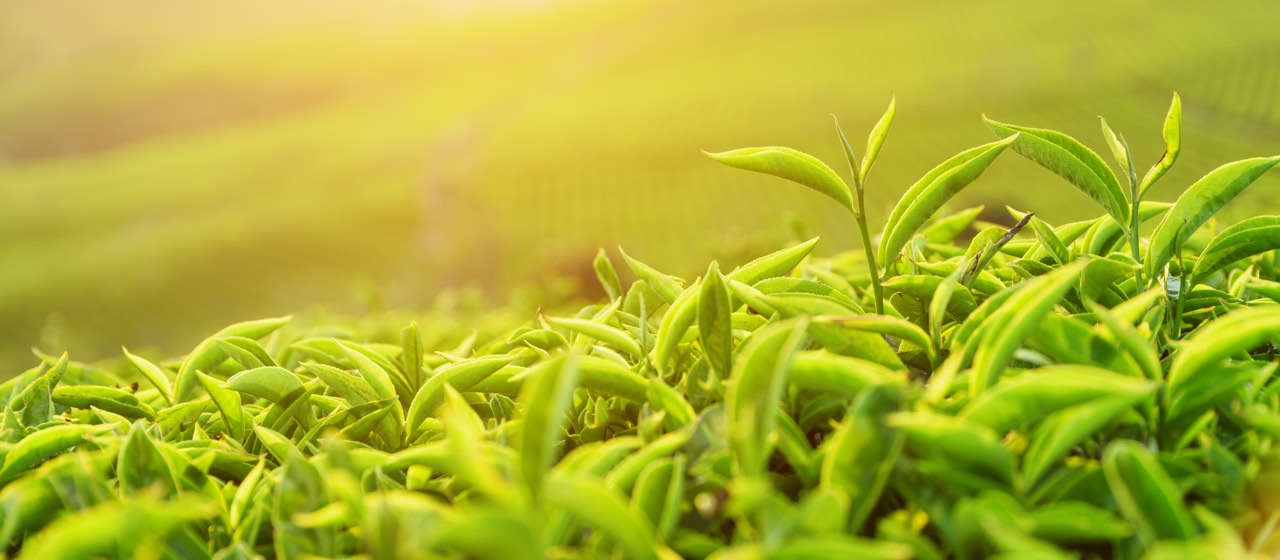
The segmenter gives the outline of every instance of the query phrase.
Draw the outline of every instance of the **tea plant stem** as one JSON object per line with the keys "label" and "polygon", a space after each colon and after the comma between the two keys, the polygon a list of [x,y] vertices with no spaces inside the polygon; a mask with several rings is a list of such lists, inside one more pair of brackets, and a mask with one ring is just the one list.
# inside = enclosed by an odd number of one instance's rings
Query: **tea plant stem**
{"label": "tea plant stem", "polygon": [[1140,196],[1139,188],[1135,180],[1131,178],[1130,182],[1132,203],[1130,223],[1130,242],[1133,259],[1140,265],[1135,271],[1135,286],[1143,286],[1142,267],[1142,261],[1140,253],[1140,242],[1141,240],[1139,228],[1140,222],[1139,207],[1140,203]]}
{"label": "tea plant stem", "polygon": [[874,248],[872,246],[865,215],[864,191],[860,179],[855,171],[854,178],[856,191],[857,205],[854,215],[859,227],[873,290],[875,305],[876,314],[883,314],[883,293],[878,271]]}

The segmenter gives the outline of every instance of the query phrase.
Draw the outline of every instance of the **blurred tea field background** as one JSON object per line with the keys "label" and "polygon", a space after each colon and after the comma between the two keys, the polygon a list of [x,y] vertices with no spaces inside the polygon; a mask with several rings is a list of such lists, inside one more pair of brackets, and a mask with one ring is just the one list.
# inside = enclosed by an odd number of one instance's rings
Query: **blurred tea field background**
{"label": "blurred tea field background", "polygon": [[[356,314],[377,306],[429,306],[443,289],[471,286],[499,302],[516,286],[544,286],[530,302],[554,298],[558,277],[591,281],[590,260],[597,247],[623,247],[652,265],[693,277],[713,257],[729,265],[800,235],[823,235],[826,255],[858,243],[847,217],[817,195],[766,177],[723,169],[699,152],[772,143],[798,147],[835,164],[842,160],[828,114],[837,113],[858,144],[894,93],[900,110],[868,192],[874,228],[915,178],[959,150],[994,139],[979,116],[1063,130],[1102,150],[1097,115],[1127,136],[1142,168],[1161,154],[1160,127],[1172,91],[1181,93],[1185,113],[1183,157],[1152,198],[1162,200],[1221,162],[1280,152],[1280,3],[1272,1],[953,1],[745,0],[476,1],[8,0],[0,4],[0,379],[33,365],[32,345],[87,360],[118,353],[119,345],[177,354],[225,323],[322,307]],[[1096,213],[1075,189],[1018,158],[1006,156],[959,198],[967,205],[986,204],[993,220],[1006,203],[1058,223]],[[1269,175],[1226,211],[1235,216],[1280,207],[1280,179]]]}

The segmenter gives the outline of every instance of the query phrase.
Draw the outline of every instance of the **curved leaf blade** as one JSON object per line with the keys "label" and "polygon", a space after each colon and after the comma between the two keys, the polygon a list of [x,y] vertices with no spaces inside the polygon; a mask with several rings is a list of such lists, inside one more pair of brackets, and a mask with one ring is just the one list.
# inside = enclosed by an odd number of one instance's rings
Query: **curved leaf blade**
{"label": "curved leaf blade", "polygon": [[1258,216],[1236,223],[1222,231],[1207,245],[1194,265],[1190,278],[1190,285],[1194,286],[1218,271],[1242,259],[1280,248],[1280,216]]}
{"label": "curved leaf blade", "polygon": [[1267,171],[1280,162],[1280,156],[1247,159],[1226,164],[1210,172],[1192,185],[1178,198],[1173,207],[1166,214],[1152,235],[1145,261],[1144,278],[1154,278],[1172,258],[1175,247],[1180,246],[1212,215]]}
{"label": "curved leaf blade", "polygon": [[1124,193],[1113,172],[1097,154],[1072,137],[1053,130],[1025,127],[1003,123],[984,117],[984,121],[1002,138],[1018,136],[1012,147],[1014,151],[1060,176],[1092,199],[1120,224],[1127,224],[1129,211]]}
{"label": "curved leaf blade", "polygon": [[750,147],[716,153],[704,152],[710,158],[723,164],[740,169],[767,174],[786,179],[810,188],[834,200],[850,211],[854,210],[851,190],[830,167],[814,156],[786,147]]}
{"label": "curved leaf blade", "polygon": [[910,239],[928,219],[959,191],[978,178],[1000,153],[1016,140],[1016,136],[999,141],[971,148],[945,161],[926,174],[905,193],[891,213],[883,231],[878,257],[880,266],[887,268]]}

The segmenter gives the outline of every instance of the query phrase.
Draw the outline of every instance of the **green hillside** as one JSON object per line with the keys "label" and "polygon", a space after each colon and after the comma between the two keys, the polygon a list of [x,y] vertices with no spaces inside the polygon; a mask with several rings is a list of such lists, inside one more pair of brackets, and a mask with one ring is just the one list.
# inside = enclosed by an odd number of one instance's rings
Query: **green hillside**
{"label": "green hillside", "polygon": [[[826,254],[856,244],[855,232],[829,204],[778,181],[726,171],[699,151],[779,142],[837,162],[839,155],[828,113],[837,113],[849,130],[866,130],[894,93],[904,110],[870,188],[868,205],[887,209],[916,176],[959,150],[994,138],[979,116],[1064,130],[1104,151],[1095,117],[1100,114],[1126,135],[1143,166],[1160,156],[1159,127],[1172,90],[1184,99],[1186,155],[1151,197],[1163,201],[1222,161],[1280,153],[1280,3],[1262,1],[1232,3],[1079,1],[1063,8],[1013,1],[900,3],[831,1],[701,3],[662,0],[538,3],[478,12],[404,1],[363,4],[281,2],[268,9],[246,0],[197,7],[150,0],[111,2],[17,0],[0,5],[0,336],[0,378],[34,364],[29,346],[70,349],[77,360],[118,353],[118,345],[185,349],[224,323],[318,306],[359,311],[354,293],[374,291],[393,305],[424,305],[446,286],[478,285],[501,298],[510,287],[587,274],[595,248],[620,246],[654,264],[693,276],[709,257],[731,262],[793,236],[788,223],[803,217],[805,234],[823,235]],[[1094,214],[1085,198],[1060,180],[1017,158],[1005,158],[961,197],[962,204],[1011,205],[1057,223]],[[1269,175],[1233,207],[1280,206],[1280,179]]]}

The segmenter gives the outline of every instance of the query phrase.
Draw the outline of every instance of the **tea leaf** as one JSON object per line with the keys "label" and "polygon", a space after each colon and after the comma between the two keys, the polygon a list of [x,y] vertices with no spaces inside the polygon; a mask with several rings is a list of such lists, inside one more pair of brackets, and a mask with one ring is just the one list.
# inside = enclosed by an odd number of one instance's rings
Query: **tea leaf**
{"label": "tea leaf", "polygon": [[1192,286],[1200,283],[1221,269],[1246,258],[1280,248],[1280,216],[1258,216],[1241,221],[1226,228],[1210,241],[1197,260],[1189,277]]}
{"label": "tea leaf", "polygon": [[1083,543],[1101,543],[1123,539],[1132,533],[1132,527],[1109,511],[1083,502],[1075,501],[1062,501],[1048,504],[1030,514],[1033,525],[1032,533],[1036,537],[1056,542],[1072,544]]}
{"label": "tea leaf", "polygon": [[609,300],[616,300],[621,297],[623,292],[621,282],[612,263],[604,249],[600,249],[597,254],[593,262],[593,268],[599,281]]}
{"label": "tea leaf", "polygon": [[1280,310],[1270,307],[1258,307],[1233,311],[1202,327],[1190,336],[1172,361],[1167,378],[1168,391],[1172,395],[1177,394],[1185,384],[1190,384],[1196,377],[1214,375],[1214,364],[1278,337],[1280,333]]}
{"label": "tea leaf", "polygon": [[1143,544],[1148,546],[1158,540],[1167,539],[1187,540],[1196,534],[1195,525],[1183,502],[1182,493],[1150,452],[1136,442],[1128,440],[1118,440],[1109,444],[1103,454],[1102,465],[1108,486],[1114,494],[1117,505],[1124,516],[1133,523]]}
{"label": "tea leaf", "polygon": [[633,272],[642,279],[668,304],[673,304],[683,290],[682,282],[651,267],[629,256],[619,247],[619,252]]}
{"label": "tea leaf", "polygon": [[1018,137],[1013,144],[1014,151],[1060,176],[1092,199],[1120,224],[1128,224],[1129,210],[1124,193],[1115,176],[1097,154],[1073,138],[1052,130],[1031,128],[1001,123],[984,117],[984,121],[1002,138]]}
{"label": "tea leaf", "polygon": [[1153,166],[1143,178],[1139,191],[1140,197],[1144,195],[1150,187],[1172,167],[1180,153],[1181,144],[1180,140],[1182,115],[1180,98],[1175,91],[1170,107],[1163,125],[1162,133],[1166,148],[1160,159]]}
{"label": "tea leaf", "polygon": [[834,200],[850,211],[855,211],[850,189],[831,168],[815,157],[793,149],[784,147],[751,147],[716,153],[704,152],[710,158],[731,167],[773,175],[808,187]]}
{"label": "tea leaf", "polygon": [[1013,461],[1007,450],[1002,446],[996,433],[987,427],[962,419],[929,412],[899,412],[888,415],[888,425],[899,430],[906,436],[909,447],[926,456],[937,457],[953,463],[956,468],[977,474],[1006,485],[1013,484]]}
{"label": "tea leaf", "polygon": [[1210,172],[1186,189],[1166,214],[1152,235],[1145,261],[1144,278],[1155,278],[1173,256],[1175,246],[1182,244],[1211,216],[1268,170],[1280,162],[1280,156],[1266,158],[1254,158],[1226,164]]}
{"label": "tea leaf", "polygon": [[776,252],[755,259],[735,269],[726,276],[727,279],[752,285],[762,280],[786,275],[798,266],[812,251],[821,237],[815,237],[806,241]]}
{"label": "tea leaf", "polygon": [[728,375],[732,361],[733,343],[731,317],[732,310],[728,291],[720,274],[717,264],[713,261],[703,280],[699,301],[697,320],[700,340],[707,360],[714,371],[723,378]]}
{"label": "tea leaf", "polygon": [[1083,263],[1077,262],[1059,268],[1048,274],[1027,281],[985,325],[986,334],[982,338],[976,353],[969,395],[975,396],[993,385],[1019,345],[1040,320],[1065,294],[1082,270]]}
{"label": "tea leaf", "polygon": [[642,516],[629,512],[623,500],[619,495],[597,479],[562,473],[547,479],[547,497],[549,502],[583,519],[588,525],[601,531],[617,541],[628,558],[659,558],[662,547],[653,540],[653,529]]}
{"label": "tea leaf", "polygon": [[943,162],[929,172],[910,188],[902,197],[891,213],[882,233],[878,261],[882,267],[887,268],[908,241],[928,219],[959,191],[979,177],[1001,152],[1017,139],[1017,136],[969,149]]}
{"label": "tea leaf", "polygon": [[272,402],[278,402],[284,400],[286,396],[303,389],[303,382],[292,372],[281,367],[267,366],[242,371],[228,378],[224,385],[228,389]]}
{"label": "tea leaf", "polygon": [[896,96],[891,96],[890,104],[880,119],[873,127],[868,137],[866,153],[857,172],[859,176],[859,183],[864,184],[869,173],[877,159],[896,113]]}
{"label": "tea leaf", "polygon": [[932,340],[926,332],[911,322],[890,316],[878,315],[852,315],[850,316],[818,316],[813,318],[814,323],[825,324],[832,324],[855,330],[876,333],[893,337],[910,342],[924,349],[931,361],[937,353]]}
{"label": "tea leaf", "polygon": [[217,343],[217,339],[227,337],[243,337],[253,339],[261,338],[279,329],[290,321],[291,317],[290,316],[237,323],[220,330],[200,343],[183,362],[179,370],[173,396],[175,402],[185,402],[189,400],[196,384],[195,371],[211,371],[227,357]]}
{"label": "tea leaf", "polygon": [[639,360],[643,358],[643,352],[636,340],[622,330],[600,322],[586,319],[547,317],[546,321],[553,326],[566,329],[570,331],[588,336],[609,344],[624,351],[634,359]]}
{"label": "tea leaf", "polygon": [[89,385],[59,386],[52,391],[52,402],[61,406],[87,409],[91,407],[96,407],[131,419],[144,418],[150,420],[155,420],[155,412],[148,406],[142,403],[131,393],[118,389]]}
{"label": "tea leaf", "polygon": [[562,427],[565,413],[572,404],[572,394],[577,385],[578,369],[578,358],[571,354],[564,358],[544,363],[528,371],[527,376],[529,380],[522,391],[519,400],[524,406],[525,415],[522,428],[521,449],[521,471],[526,485],[535,503],[540,503],[543,497],[546,473],[563,441]]}
{"label": "tea leaf", "polygon": [[747,340],[734,363],[730,385],[725,397],[730,446],[734,450],[738,471],[749,476],[763,475],[765,463],[772,450],[776,403],[780,400],[791,358],[801,343],[809,321],[803,319],[781,321],[764,327]]}
{"label": "tea leaf", "polygon": [[1079,443],[1092,434],[1096,433],[1149,395],[1151,391],[1114,396],[1104,396],[1056,411],[1049,415],[1033,433],[1027,449],[1022,458],[1022,472],[1024,485],[1035,486],[1056,463],[1068,455]]}
{"label": "tea leaf", "polygon": [[224,387],[222,382],[200,372],[196,372],[199,382],[210,396],[225,421],[227,429],[232,437],[238,441],[242,441],[245,434],[245,424],[244,413],[240,397],[238,393]]}
{"label": "tea leaf", "polygon": [[801,560],[817,558],[854,558],[872,560],[905,560],[913,557],[913,550],[905,544],[876,541],[843,535],[826,535],[822,536],[808,536],[787,542],[777,549],[764,556],[769,560]]}
{"label": "tea leaf", "polygon": [[115,502],[101,504],[63,517],[52,523],[22,547],[22,558],[63,558],[134,557],[132,550],[155,550],[172,533],[194,521],[205,519],[213,515],[214,509],[207,503],[197,500],[186,502],[160,502],[147,500],[139,503]]}
{"label": "tea leaf", "polygon": [[1100,118],[1101,126],[1104,138],[1106,141],[1122,171],[1124,176],[1128,178],[1130,185],[1137,185],[1136,171],[1133,166],[1129,145],[1122,135],[1119,135],[1113,131],[1107,123],[1105,118]]}
{"label": "tea leaf", "polygon": [[443,388],[446,383],[461,391],[467,391],[475,385],[509,364],[514,360],[514,356],[494,355],[455,364],[441,368],[423,384],[415,395],[407,412],[405,423],[408,430],[410,440],[416,439],[422,424],[444,400]]}
{"label": "tea leaf", "polygon": [[410,388],[414,391],[421,387],[424,366],[423,361],[424,351],[422,334],[417,322],[412,322],[402,330],[400,338],[402,347],[401,358],[401,366],[406,376]]}
{"label": "tea leaf", "polygon": [[1061,409],[1109,396],[1123,397],[1131,401],[1152,394],[1157,387],[1152,383],[1092,366],[1074,365],[1057,365],[1043,367],[1003,381],[990,389],[979,394],[959,413],[958,417],[992,428],[1000,434],[1020,425],[1031,424]]}
{"label": "tea leaf", "polygon": [[684,290],[671,305],[664,316],[658,330],[654,351],[654,364],[660,372],[667,372],[675,356],[677,346],[694,323],[696,319],[698,299],[701,291],[700,284],[700,279]]}
{"label": "tea leaf", "polygon": [[5,452],[3,464],[0,468],[0,484],[4,484],[14,479],[24,471],[84,441],[85,436],[110,432],[115,425],[80,425],[64,424],[39,430],[23,438]]}
{"label": "tea leaf", "polygon": [[932,243],[951,243],[962,233],[966,230],[983,211],[986,206],[980,205],[951,214],[936,220],[925,227],[921,233]]}
{"label": "tea leaf", "polygon": [[122,347],[123,352],[127,358],[134,366],[160,393],[167,403],[174,404],[172,389],[169,380],[169,375],[156,365],[145,359],[130,353]]}

